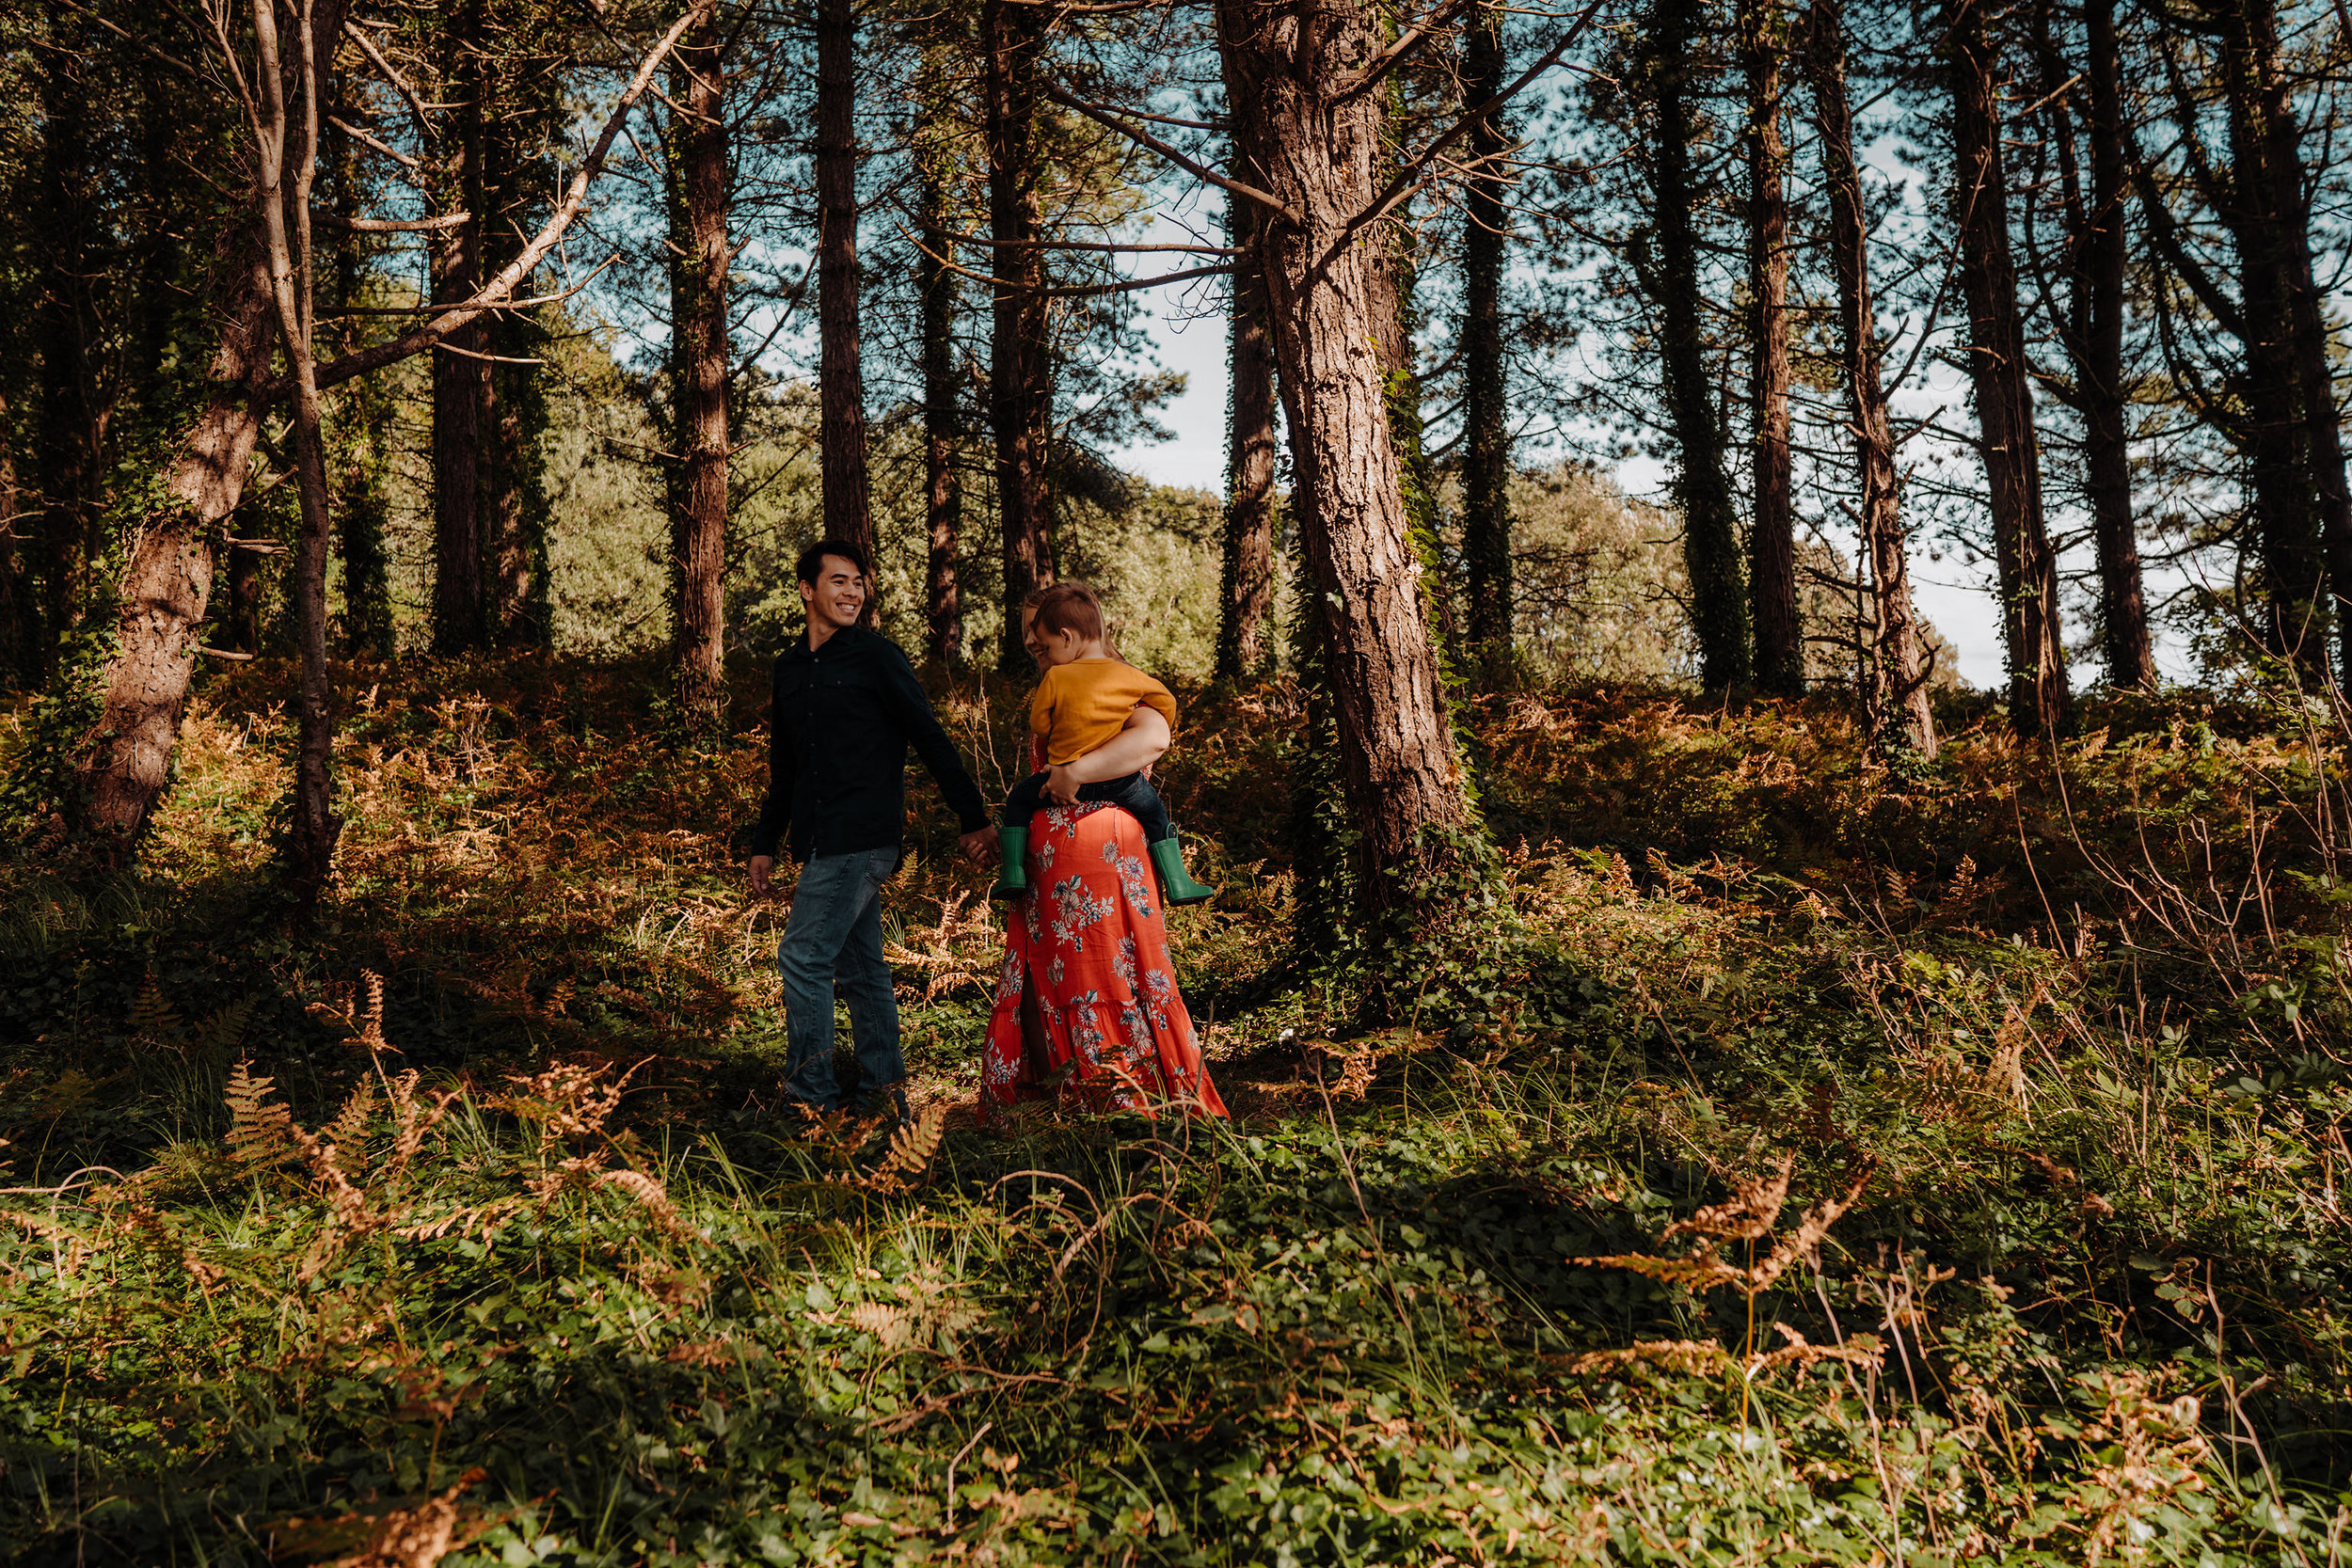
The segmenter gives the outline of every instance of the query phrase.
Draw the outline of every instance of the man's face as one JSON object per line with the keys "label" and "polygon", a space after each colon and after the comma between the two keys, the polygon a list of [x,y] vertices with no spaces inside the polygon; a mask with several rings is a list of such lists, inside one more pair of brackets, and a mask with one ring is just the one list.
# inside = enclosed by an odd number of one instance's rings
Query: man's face
{"label": "man's face", "polygon": [[823,626],[835,631],[855,626],[866,597],[865,579],[853,563],[842,558],[830,555],[822,557],[816,583],[801,582],[800,592],[811,624]]}

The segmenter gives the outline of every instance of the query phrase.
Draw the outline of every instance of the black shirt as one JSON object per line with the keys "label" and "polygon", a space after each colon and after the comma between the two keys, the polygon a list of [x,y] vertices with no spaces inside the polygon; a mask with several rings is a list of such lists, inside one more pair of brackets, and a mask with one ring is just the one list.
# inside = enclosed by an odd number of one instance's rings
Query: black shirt
{"label": "black shirt", "polygon": [[912,744],[967,832],[988,825],[990,817],[985,802],[900,648],[879,633],[851,626],[835,632],[813,653],[803,636],[775,660],[771,724],[771,784],[750,843],[754,856],[773,856],[787,833],[796,861],[896,846],[903,840],[906,752]]}

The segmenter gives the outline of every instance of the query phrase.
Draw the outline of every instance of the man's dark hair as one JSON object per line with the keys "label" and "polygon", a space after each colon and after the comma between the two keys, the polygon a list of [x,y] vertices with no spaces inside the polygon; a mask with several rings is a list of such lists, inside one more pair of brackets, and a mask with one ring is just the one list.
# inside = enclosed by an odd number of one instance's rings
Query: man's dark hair
{"label": "man's dark hair", "polygon": [[814,586],[822,571],[821,562],[827,555],[848,561],[855,566],[861,577],[871,578],[871,568],[863,550],[854,544],[839,539],[829,538],[819,540],[802,552],[798,559],[796,571],[800,581]]}

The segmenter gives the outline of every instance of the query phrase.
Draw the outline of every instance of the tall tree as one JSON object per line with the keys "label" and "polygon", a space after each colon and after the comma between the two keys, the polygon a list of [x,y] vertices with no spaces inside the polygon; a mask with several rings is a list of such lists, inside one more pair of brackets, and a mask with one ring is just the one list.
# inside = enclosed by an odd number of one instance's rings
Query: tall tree
{"label": "tall tree", "polygon": [[672,653],[679,714],[690,729],[717,730],[724,721],[724,556],[728,514],[730,342],[727,301],[730,201],[725,102],[724,21],[712,8],[676,50],[665,152],[670,244],[671,323],[670,381],[676,458],[671,492]]}
{"label": "tall tree", "polygon": [[1677,492],[1682,512],[1685,559],[1704,687],[1719,689],[1744,683],[1750,675],[1746,594],[1734,498],[1724,466],[1724,433],[1707,353],[1697,205],[1700,196],[1692,160],[1693,49],[1703,22],[1694,0],[1655,0],[1650,18],[1649,61],[1656,128],[1651,166],[1654,209],[1649,291],[1656,304],[1668,416],[1680,458]]}
{"label": "tall tree", "polygon": [[1243,680],[1263,675],[1273,665],[1272,609],[1279,501],[1277,494],[1277,393],[1267,293],[1257,246],[1263,222],[1256,205],[1237,197],[1226,204],[1228,244],[1235,250],[1229,305],[1229,395],[1226,486],[1216,674],[1220,680]]}
{"label": "tall tree", "polygon": [[77,611],[87,562],[93,552],[102,457],[94,350],[100,213],[92,178],[96,172],[88,40],[75,19],[63,18],[40,53],[37,87],[40,130],[34,245],[38,280],[30,328],[39,364],[37,468],[40,510],[40,651],[44,672]]}
{"label": "tall tree", "polygon": [[266,261],[278,341],[290,372],[300,525],[292,577],[301,672],[296,702],[298,727],[294,788],[284,856],[286,882],[303,908],[315,903],[328,878],[342,822],[332,811],[332,751],[336,713],[326,651],[326,586],[330,528],[319,384],[312,350],[316,273],[311,236],[311,201],[325,95],[323,88],[342,30],[342,0],[307,0],[293,11],[293,37],[280,40],[277,0],[252,0],[256,100],[246,104],[256,144],[254,200]]}
{"label": "tall tree", "polygon": [[1869,222],[1854,151],[1847,82],[1847,41],[1840,0],[1814,0],[1807,27],[1807,70],[1814,94],[1823,181],[1828,198],[1830,247],[1839,299],[1842,379],[1857,459],[1862,544],[1870,567],[1875,626],[1866,690],[1874,743],[1883,751],[1932,757],[1938,748],[1908,577],[1892,429],[1883,374],[1868,261]]}
{"label": "tall tree", "polygon": [[[825,534],[856,544],[873,562],[875,539],[870,512],[862,366],[855,109],[855,0],[816,0],[816,179],[818,206],[818,256],[819,331],[820,475]],[[863,614],[872,626],[879,605],[870,594]]]}
{"label": "tall tree", "polygon": [[[389,389],[377,381],[361,380],[344,393],[333,410],[335,540],[342,553],[343,614],[342,631],[346,653],[389,658],[395,650],[387,533],[390,519],[390,477],[396,402]],[[348,105],[340,105],[321,128],[321,180],[326,190],[328,214],[324,247],[328,318],[336,325],[338,352],[347,354],[358,347],[362,278],[370,260],[363,231],[358,164],[353,140],[334,121],[354,119]]]}
{"label": "tall tree", "polygon": [[[1501,296],[1510,229],[1504,203],[1506,175],[1502,161],[1511,150],[1507,131],[1499,109],[1478,116],[1470,135],[1470,171],[1464,182],[1461,346],[1464,386],[1462,548],[1465,559],[1467,640],[1482,676],[1491,681],[1508,671],[1513,637],[1512,538],[1509,496],[1512,445],[1506,398]],[[1463,54],[1463,96],[1470,105],[1485,105],[1503,95],[1505,64],[1502,8],[1480,4],[1465,27]]]}
{"label": "tall tree", "polygon": [[[263,416],[294,388],[270,375],[278,298],[251,204],[244,204],[222,223],[212,293],[218,305],[218,335],[206,367],[203,404],[162,465],[159,502],[133,535],[118,600],[114,656],[105,668],[97,718],[67,758],[72,777],[61,795],[70,828],[100,844],[102,853],[117,861],[130,856],[167,780],[201,626],[212,597],[218,531],[241,499]],[[320,392],[428,350],[513,295],[516,285],[551,251],[578,216],[625,122],[685,30],[708,15],[709,0],[697,0],[644,55],[536,237],[478,295],[437,312],[422,325],[320,366],[312,381]],[[251,181],[260,175],[249,160],[241,173]]]}
{"label": "tall tree", "polygon": [[2109,684],[2121,689],[2153,689],[2157,683],[2134,514],[2127,417],[2130,392],[2123,357],[2128,254],[2125,199],[2129,179],[2122,90],[2122,55],[2113,0],[2082,0],[2086,120],[2090,181],[2084,191],[2073,101],[2074,74],[2052,34],[2049,0],[2041,0],[2036,14],[2043,91],[2058,157],[2068,297],[2052,311],[2074,374],[2061,393],[2082,418],[2084,449],[2084,488],[2091,517],[2100,585],[2097,638]]}
{"label": "tall tree", "polygon": [[989,394],[995,448],[997,498],[1002,530],[1003,629],[998,657],[999,671],[1016,675],[1027,669],[1021,636],[1020,606],[1032,589],[1051,579],[1049,473],[1052,429],[1052,375],[1039,206],[1038,71],[1046,22],[1039,8],[1021,0],[983,0],[979,36],[985,62],[984,91],[985,138],[989,163],[993,310]]}
{"label": "tall tree", "polygon": [[15,460],[15,435],[5,396],[0,394],[0,682],[27,690],[39,682],[38,612],[32,591],[36,580],[25,547],[27,541],[19,531],[21,502]]}
{"label": "tall tree", "polygon": [[1743,136],[1748,177],[1747,222],[1753,435],[1749,569],[1755,673],[1757,689],[1772,696],[1798,697],[1804,689],[1804,661],[1797,584],[1792,487],[1788,278],[1788,211],[1785,186],[1787,156],[1783,137],[1783,62],[1788,40],[1785,0],[1741,0],[1738,21],[1748,112]]}
{"label": "tall tree", "polygon": [[2011,245],[2000,102],[2002,59],[1977,0],[1945,0],[1945,35],[1957,168],[1954,189],[1962,289],[1969,313],[1967,358],[1979,426],[1979,449],[1988,485],[2012,725],[2021,735],[2047,738],[2065,735],[2072,727],[2072,702],[2060,640],[2057,562],[2045,528],[2039,445]]}
{"label": "tall tree", "polygon": [[1437,652],[1420,594],[1421,564],[1408,536],[1399,457],[1390,435],[1380,343],[1395,306],[1380,275],[1380,246],[1355,243],[1379,215],[1384,95],[1364,88],[1359,68],[1380,54],[1377,9],[1361,0],[1218,0],[1216,17],[1237,154],[1228,194],[1261,203],[1263,226],[1260,241],[1295,479],[1293,508],[1312,588],[1301,611],[1320,619],[1336,717],[1342,791],[1354,828],[1361,920],[1406,909],[1459,863],[1470,828],[1465,772],[1445,715]]}
{"label": "tall tree", "polygon": [[[481,648],[486,638],[484,507],[485,426],[492,394],[489,322],[479,319],[449,336],[432,356],[432,461],[435,527],[432,647],[436,653],[452,654]],[[444,152],[437,172],[444,215],[463,214],[464,219],[435,232],[431,267],[434,304],[445,306],[475,296],[482,283],[488,46],[485,0],[458,0],[448,19],[442,76],[455,103],[455,123],[444,134]]]}
{"label": "tall tree", "polygon": [[933,49],[923,61],[922,115],[914,150],[917,214],[922,239],[914,261],[919,321],[925,464],[926,567],[925,611],[927,658],[941,669],[954,666],[963,654],[962,623],[958,570],[961,541],[962,492],[959,457],[962,428],[957,372],[956,333],[960,304],[959,278],[954,267],[953,220],[956,129],[947,103],[946,51]]}

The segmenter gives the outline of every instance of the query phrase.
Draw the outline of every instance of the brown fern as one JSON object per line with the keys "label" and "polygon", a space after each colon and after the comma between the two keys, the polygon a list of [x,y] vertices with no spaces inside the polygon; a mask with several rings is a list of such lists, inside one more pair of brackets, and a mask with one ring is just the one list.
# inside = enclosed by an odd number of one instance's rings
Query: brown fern
{"label": "brown fern", "polygon": [[936,1103],[925,1107],[913,1121],[897,1129],[882,1161],[859,1183],[869,1191],[885,1194],[902,1192],[915,1185],[936,1153],[944,1136],[946,1115],[944,1107]]}
{"label": "brown fern", "polygon": [[232,1067],[223,1094],[231,1117],[225,1142],[230,1161],[241,1171],[251,1174],[277,1168],[294,1156],[292,1115],[285,1105],[269,1101],[275,1080],[251,1073],[249,1061],[240,1060]]}

